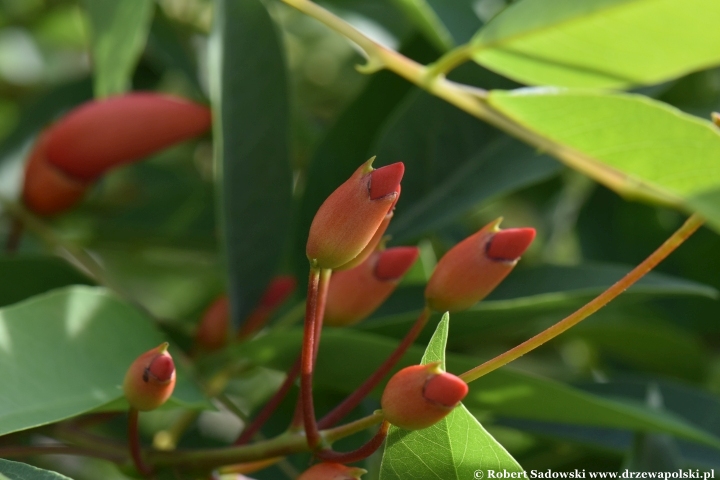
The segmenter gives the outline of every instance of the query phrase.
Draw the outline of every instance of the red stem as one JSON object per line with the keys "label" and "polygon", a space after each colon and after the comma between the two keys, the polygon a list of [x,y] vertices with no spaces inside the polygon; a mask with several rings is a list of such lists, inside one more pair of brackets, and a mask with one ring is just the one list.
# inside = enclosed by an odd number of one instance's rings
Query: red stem
{"label": "red stem", "polygon": [[430,309],[426,307],[401,342],[392,353],[364,383],[318,422],[318,429],[324,429],[329,428],[341,420],[357,406],[381,381],[394,367],[412,345],[427,323],[431,313]]}
{"label": "red stem", "polygon": [[255,434],[261,429],[287,395],[294,383],[300,371],[301,359],[299,356],[288,372],[286,378],[283,383],[277,391],[258,414],[254,420],[245,428],[233,445],[242,445],[250,441]]}
{"label": "red stem", "polygon": [[343,453],[334,451],[329,449],[319,451],[316,455],[320,460],[341,463],[350,463],[362,460],[370,456],[380,447],[387,436],[390,425],[388,421],[383,421],[377,433],[367,443],[355,450]]}
{"label": "red stem", "polygon": [[143,462],[138,427],[138,421],[139,413],[137,409],[131,407],[129,411],[128,432],[129,448],[135,467],[142,475],[147,476],[152,473],[152,469]]}

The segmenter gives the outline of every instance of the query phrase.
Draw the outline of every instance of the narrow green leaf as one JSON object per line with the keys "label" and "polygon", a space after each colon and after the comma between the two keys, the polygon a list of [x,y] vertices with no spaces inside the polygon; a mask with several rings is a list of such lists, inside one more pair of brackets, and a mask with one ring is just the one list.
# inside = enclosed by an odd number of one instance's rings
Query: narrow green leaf
{"label": "narrow green leaf", "polygon": [[[128,367],[137,356],[165,341],[148,318],[103,289],[86,287],[71,287],[34,298],[0,310],[0,374],[3,384],[0,394],[0,435],[58,421],[93,410],[122,397],[121,385]],[[178,365],[177,385],[171,401],[176,405],[195,408],[206,406],[201,393],[188,379],[181,365]],[[114,408],[123,409],[122,404],[117,404]]]}
{"label": "narrow green leaf", "polygon": [[438,16],[431,6],[424,0],[394,0],[398,6],[433,45],[441,51],[445,51],[451,49],[455,44],[452,34]]}
{"label": "narrow green leaf", "polygon": [[26,464],[3,459],[0,459],[0,479],[15,480],[73,480],[68,477],[52,471],[42,469]]}
{"label": "narrow green leaf", "polygon": [[720,229],[720,165],[717,160],[720,156],[720,131],[711,123],[683,113],[662,103],[637,95],[550,89],[522,89],[510,92],[496,91],[490,92],[489,101],[492,106],[525,127],[544,137],[573,150],[574,164],[570,166],[584,172],[623,195],[659,201],[688,211],[697,211],[708,219],[716,229]]}
{"label": "narrow green leaf", "polygon": [[125,92],[130,89],[132,75],[139,58],[143,51],[152,19],[154,4],[145,0],[82,0],[89,19],[92,57],[94,76],[94,89],[96,97],[104,97]]}
{"label": "narrow green leaf", "polygon": [[[430,479],[435,478],[442,480],[476,478],[475,472],[488,470],[495,471],[521,472],[522,468],[509,454],[480,424],[468,411],[463,404],[453,410],[447,417],[431,427],[416,431],[408,431],[392,426],[385,443],[380,474],[380,480],[412,478]],[[448,334],[449,314],[445,313],[425,351],[421,363],[426,364],[439,361],[445,369],[445,350]]]}
{"label": "narrow green leaf", "polygon": [[578,87],[622,88],[634,85],[651,85],[720,63],[720,53],[716,47],[720,42],[720,32],[715,26],[720,23],[720,4],[714,0],[604,0],[525,0],[513,4],[490,21],[471,42],[475,61],[486,67],[526,84]]}
{"label": "narrow green leaf", "polygon": [[40,255],[17,255],[10,257],[0,257],[0,278],[13,279],[4,283],[0,291],[0,307],[12,304],[36,295],[58,288],[71,285],[92,285],[93,283],[90,279],[71,266],[67,262],[56,257]]}
{"label": "narrow green leaf", "polygon": [[[692,423],[672,412],[650,410],[642,403],[628,403],[598,396],[553,380],[506,367],[495,371],[473,382],[469,394],[462,403],[471,411],[488,412],[510,418],[542,420],[567,424],[599,426],[627,430],[669,433],[686,439],[720,448],[720,435],[703,428],[702,424]],[[323,336],[319,354],[315,379],[318,388],[333,392],[350,393],[379,366],[382,361],[396,348],[397,342],[382,336],[349,329],[330,328]],[[222,354],[239,359],[244,358],[269,367],[286,370],[295,360],[300,348],[302,331],[298,330],[272,333],[254,341],[230,349]],[[484,359],[449,353],[447,357],[448,372],[458,373],[466,371],[480,364]],[[397,369],[416,363],[424,351],[419,346],[412,346],[399,364]],[[378,399],[383,388],[378,388],[372,394]]]}
{"label": "narrow green leaf", "polygon": [[259,0],[216,0],[215,21],[210,40],[210,68],[212,101],[214,116],[215,162],[219,178],[219,207],[229,279],[228,289],[232,303],[233,323],[237,326],[256,305],[266,286],[276,272],[285,244],[290,220],[292,185],[292,173],[289,156],[289,112],[286,73],[283,50],[274,25],[267,11]]}

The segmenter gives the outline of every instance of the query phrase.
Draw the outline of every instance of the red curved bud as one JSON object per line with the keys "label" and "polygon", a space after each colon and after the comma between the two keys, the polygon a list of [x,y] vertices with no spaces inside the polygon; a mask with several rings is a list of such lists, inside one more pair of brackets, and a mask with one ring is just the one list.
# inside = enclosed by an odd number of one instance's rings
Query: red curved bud
{"label": "red curved bud", "polygon": [[131,365],[126,374],[123,385],[123,390],[129,405],[139,411],[147,411],[155,409],[162,405],[172,394],[175,385],[176,377],[174,362],[167,351],[168,343],[163,344],[140,355]]}
{"label": "red curved bud", "polygon": [[425,294],[427,305],[435,311],[456,311],[469,308],[486,296],[512,271],[520,256],[530,244],[536,234],[533,228],[511,229],[503,231],[498,228],[501,218],[485,226],[479,231],[457,244],[440,259],[426,287]]}
{"label": "red curved bud", "polygon": [[330,269],[338,268],[346,264],[362,253],[373,238],[397,199],[400,179],[404,170],[403,164],[394,164],[373,171],[371,164],[374,157],[354,172],[352,176],[329,196],[318,210],[311,225],[306,250],[307,257],[316,267]]}
{"label": "red curved bud", "polygon": [[297,480],[359,480],[363,474],[368,472],[362,468],[350,467],[337,463],[321,463],[313,466],[301,474]]}
{"label": "red curved bud", "polygon": [[93,181],[113,166],[138,160],[170,146],[201,134],[211,126],[211,114],[207,107],[172,96],[146,92],[138,92],[89,102],[73,110],[48,129],[47,157],[49,161],[70,175],[82,180]]}
{"label": "red curved bud", "polygon": [[325,324],[333,326],[345,326],[354,324],[359,322],[374,312],[387,298],[394,290],[402,277],[410,268],[419,254],[419,250],[415,247],[395,247],[379,252],[375,252],[362,264],[350,270],[344,270],[333,274],[329,283],[325,311]]}
{"label": "red curved bud", "polygon": [[402,369],[391,378],[386,386],[381,399],[381,404],[386,420],[397,427],[409,430],[416,430],[426,428],[433,425],[441,420],[452,411],[466,395],[468,390],[466,383],[459,378],[440,369],[438,362],[426,365],[416,365]]}
{"label": "red curved bud", "polygon": [[536,232],[534,228],[512,228],[497,232],[490,240],[486,248],[488,257],[495,260],[515,261],[525,252],[535,238]]}
{"label": "red curved bud", "polygon": [[195,342],[199,349],[206,352],[210,352],[218,350],[222,348],[227,344],[229,337],[230,322],[229,299],[225,294],[218,298],[206,309],[195,333]]}

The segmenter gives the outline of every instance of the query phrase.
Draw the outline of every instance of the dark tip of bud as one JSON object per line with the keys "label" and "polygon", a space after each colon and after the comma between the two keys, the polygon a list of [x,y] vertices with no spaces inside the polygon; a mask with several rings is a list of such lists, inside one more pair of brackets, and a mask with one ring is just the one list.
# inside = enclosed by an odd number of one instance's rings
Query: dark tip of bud
{"label": "dark tip of bud", "polygon": [[293,276],[282,275],[276,277],[270,282],[260,301],[260,304],[267,307],[276,307],[281,303],[295,290],[297,282]]}
{"label": "dark tip of bud", "polygon": [[419,254],[419,249],[416,247],[394,247],[381,252],[374,271],[375,277],[381,280],[389,281],[390,280],[396,280],[402,277],[413,264],[416,260]]}
{"label": "dark tip of bud", "polygon": [[536,233],[535,228],[512,228],[499,231],[492,238],[485,249],[488,257],[494,260],[503,261],[513,261],[520,257],[527,249],[535,237]]}
{"label": "dark tip of bud", "polygon": [[404,165],[401,161],[375,170],[370,173],[369,193],[371,200],[376,200],[399,191],[399,185],[404,173]]}
{"label": "dark tip of bud", "polygon": [[468,393],[468,384],[458,377],[449,373],[444,372],[430,378],[426,383],[423,390],[423,395],[428,401],[451,408],[456,406]]}
{"label": "dark tip of bud", "polygon": [[[175,371],[174,363],[170,355],[162,354],[153,359],[147,368],[146,373],[148,377],[151,376],[159,382],[167,382],[171,379]],[[149,377],[147,380],[145,374],[142,379],[149,382]]]}

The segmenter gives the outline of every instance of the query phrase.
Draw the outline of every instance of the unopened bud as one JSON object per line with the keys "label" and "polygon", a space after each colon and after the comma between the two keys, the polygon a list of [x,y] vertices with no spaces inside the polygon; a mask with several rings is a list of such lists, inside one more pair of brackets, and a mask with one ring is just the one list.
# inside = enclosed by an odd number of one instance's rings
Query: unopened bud
{"label": "unopened bud", "polygon": [[131,365],[126,374],[123,386],[125,396],[130,406],[139,411],[146,411],[153,410],[164,404],[172,394],[176,380],[175,365],[167,350],[168,344],[164,343],[159,346],[140,355]]}
{"label": "unopened bud", "polygon": [[195,333],[195,343],[200,350],[207,352],[215,351],[225,347],[228,342],[229,336],[230,321],[229,300],[226,295],[222,295],[211,304],[204,313],[202,318]]}
{"label": "unopened bud", "polygon": [[361,254],[371,241],[393,206],[399,194],[400,182],[404,172],[404,165],[400,162],[377,169],[372,169],[372,158],[356,170],[352,176],[329,196],[318,210],[311,225],[306,250],[307,257],[317,268],[332,269],[343,266]]}
{"label": "unopened bud", "polygon": [[417,259],[419,251],[416,247],[394,247],[383,251],[375,252],[364,262],[353,269],[340,271],[332,275],[328,289],[324,321],[327,325],[336,326],[345,326],[357,323],[373,313],[388,297],[392,293],[403,276]]}
{"label": "unopened bud", "polygon": [[468,393],[468,386],[463,380],[440,369],[438,362],[426,365],[416,365],[405,368],[396,373],[390,380],[386,386],[381,399],[381,403],[385,419],[397,427],[409,430],[416,430],[426,428],[433,425],[441,420],[452,411]]}
{"label": "unopened bud", "polygon": [[425,294],[427,305],[435,311],[456,311],[469,308],[486,296],[510,273],[521,256],[529,246],[535,237],[535,230],[531,228],[516,228],[504,230],[499,229],[500,220],[496,220],[456,245],[440,259],[426,287]]}
{"label": "unopened bud", "polygon": [[359,480],[363,474],[367,473],[367,471],[361,468],[353,467],[349,467],[339,463],[321,463],[313,466],[301,474],[297,480]]}

